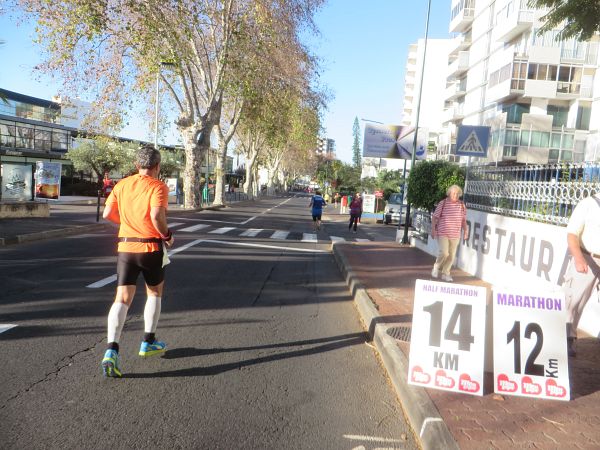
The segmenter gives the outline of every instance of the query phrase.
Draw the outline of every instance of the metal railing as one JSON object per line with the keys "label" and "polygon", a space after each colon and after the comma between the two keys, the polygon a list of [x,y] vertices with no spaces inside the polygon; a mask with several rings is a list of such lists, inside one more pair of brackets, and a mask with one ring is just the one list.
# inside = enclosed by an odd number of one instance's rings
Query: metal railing
{"label": "metal railing", "polygon": [[563,225],[567,223],[573,209],[582,198],[600,192],[600,163],[559,163],[558,164],[493,167],[485,166],[474,166],[469,168],[464,199],[467,208],[497,213],[508,216],[523,218],[551,224]]}

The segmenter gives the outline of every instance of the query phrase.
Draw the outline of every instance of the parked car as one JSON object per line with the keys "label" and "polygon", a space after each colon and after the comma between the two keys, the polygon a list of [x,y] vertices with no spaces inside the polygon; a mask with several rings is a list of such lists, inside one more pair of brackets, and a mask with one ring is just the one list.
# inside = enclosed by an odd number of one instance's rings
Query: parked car
{"label": "parked car", "polygon": [[394,222],[399,223],[397,222],[403,223],[405,215],[406,209],[406,204],[402,202],[402,193],[392,193],[386,203],[384,213],[384,222],[386,225]]}

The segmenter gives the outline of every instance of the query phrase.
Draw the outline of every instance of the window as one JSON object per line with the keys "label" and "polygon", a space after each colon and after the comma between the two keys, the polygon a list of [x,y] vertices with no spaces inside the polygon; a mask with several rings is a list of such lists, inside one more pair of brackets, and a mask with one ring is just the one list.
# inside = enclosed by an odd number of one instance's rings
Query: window
{"label": "window", "polygon": [[530,109],[530,105],[524,104],[513,104],[511,105],[507,105],[503,106],[503,112],[507,112],[507,123],[513,123],[520,124],[522,121],[522,117],[523,113],[529,113]]}
{"label": "window", "polygon": [[0,146],[14,148],[15,146],[15,124],[8,122],[0,121]]}
{"label": "window", "polygon": [[579,130],[589,130],[590,124],[591,110],[591,106],[579,106],[577,113],[576,126],[575,128]]}
{"label": "window", "polygon": [[52,151],[59,152],[63,153],[68,151],[69,136],[67,132],[54,130],[52,134],[52,145],[51,147]]}
{"label": "window", "polygon": [[506,130],[505,141],[506,145],[518,145],[519,139],[519,131],[517,130]]}
{"label": "window", "polygon": [[553,121],[552,126],[555,127],[567,126],[568,112],[570,108],[564,106],[547,105],[547,114],[553,116]]}
{"label": "window", "polygon": [[556,81],[557,71],[557,66],[555,65],[530,63],[528,68],[527,77],[529,79],[535,80],[552,81]]}
{"label": "window", "polygon": [[557,92],[562,93],[567,93],[574,94],[579,93],[581,84],[582,73],[583,71],[581,66],[569,66],[561,65],[559,69],[558,76],[558,81]]}
{"label": "window", "polygon": [[511,85],[511,89],[516,90],[524,90],[525,82],[527,75],[528,65],[526,61],[519,61],[517,60],[513,62],[512,78]]}
{"label": "window", "polygon": [[51,147],[51,142],[52,132],[47,130],[39,129],[35,129],[35,150],[42,151],[50,151]]}
{"label": "window", "polygon": [[33,149],[34,137],[34,129],[32,126],[22,125],[16,126],[16,143],[15,147],[19,149]]}
{"label": "window", "polygon": [[531,134],[531,141],[530,145],[533,147],[548,147],[550,134],[549,132],[533,131]]}

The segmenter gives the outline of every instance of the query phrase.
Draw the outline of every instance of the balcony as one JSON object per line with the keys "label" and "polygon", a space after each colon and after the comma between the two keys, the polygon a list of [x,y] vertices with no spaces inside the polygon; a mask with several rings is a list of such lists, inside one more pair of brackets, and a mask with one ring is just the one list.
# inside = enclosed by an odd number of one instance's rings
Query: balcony
{"label": "balcony", "polygon": [[458,51],[458,56],[454,61],[449,64],[448,69],[448,73],[447,78],[450,80],[459,76],[463,74],[468,70],[469,66],[469,51]]}
{"label": "balcony", "polygon": [[508,42],[530,29],[533,25],[534,19],[534,11],[530,10],[507,11],[506,7],[498,13],[497,18],[498,21],[493,30],[493,39],[502,42]]}
{"label": "balcony", "polygon": [[445,92],[445,101],[452,101],[458,99],[466,94],[466,79],[461,80],[452,82],[446,89]]}
{"label": "balcony", "polygon": [[458,52],[469,48],[471,44],[471,35],[460,34],[451,41],[449,47],[449,57],[454,57],[458,55]]}
{"label": "balcony", "polygon": [[462,104],[457,105],[444,110],[443,117],[443,123],[456,122],[462,120],[464,117],[464,108]]}
{"label": "balcony", "polygon": [[462,32],[469,28],[473,22],[474,16],[474,2],[467,0],[462,0],[453,6],[451,14],[451,21],[449,27],[449,32]]}

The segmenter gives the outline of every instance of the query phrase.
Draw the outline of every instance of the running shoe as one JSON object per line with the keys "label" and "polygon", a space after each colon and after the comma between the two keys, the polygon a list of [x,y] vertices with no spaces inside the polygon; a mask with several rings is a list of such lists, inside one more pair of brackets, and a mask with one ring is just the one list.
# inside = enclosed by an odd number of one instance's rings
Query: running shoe
{"label": "running shoe", "polygon": [[151,344],[145,341],[142,342],[140,348],[139,352],[139,356],[146,357],[153,356],[159,354],[164,353],[166,349],[166,344],[163,342],[155,341]]}
{"label": "running shoe", "polygon": [[106,350],[103,359],[101,363],[102,370],[105,377],[121,377],[122,375],[119,366],[119,357],[118,353],[114,350]]}

